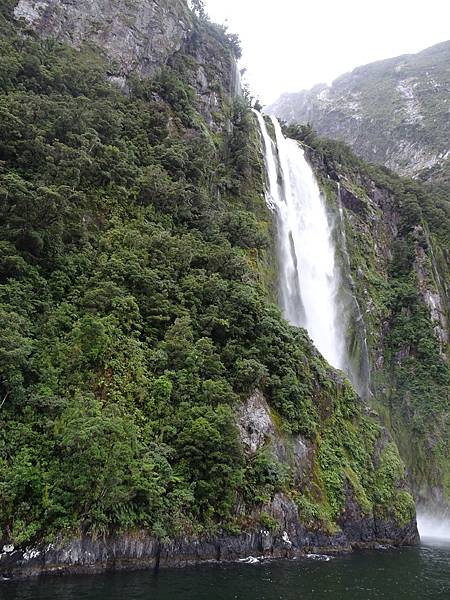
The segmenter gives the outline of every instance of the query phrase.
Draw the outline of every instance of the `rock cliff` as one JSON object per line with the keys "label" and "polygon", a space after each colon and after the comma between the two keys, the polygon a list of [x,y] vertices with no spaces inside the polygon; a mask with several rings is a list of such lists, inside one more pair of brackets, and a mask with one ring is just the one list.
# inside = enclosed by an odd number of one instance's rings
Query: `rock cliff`
{"label": "rock cliff", "polygon": [[[80,571],[235,559],[252,553],[287,557],[313,549],[343,550],[380,543],[405,544],[417,542],[414,501],[408,490],[406,469],[391,437],[344,377],[325,362],[302,329],[289,326],[274,303],[274,225],[264,197],[265,174],[257,124],[249,105],[239,96],[235,65],[236,41],[222,29],[194,15],[183,2],[67,2],[19,2],[13,19],[7,5],[0,6],[0,34],[5,68],[0,83],[0,237],[0,409],[0,574],[11,576],[62,570]],[[359,210],[367,201],[349,186],[343,201]]]}
{"label": "rock cliff", "polygon": [[307,91],[283,94],[267,111],[289,122],[310,123],[319,135],[346,142],[360,156],[366,160],[386,166],[402,175],[444,181],[450,181],[450,122],[449,103],[450,81],[448,66],[450,58],[450,42],[443,42],[414,55],[406,55],[362,66],[338,78],[329,86],[321,84]]}
{"label": "rock cliff", "polygon": [[240,78],[235,56],[221,39],[221,29],[212,23],[204,23],[200,34],[198,20],[189,9],[185,0],[146,0],[138,2],[102,0],[20,0],[14,10],[15,17],[23,20],[41,36],[51,38],[79,48],[83,45],[90,45],[109,61],[109,78],[126,90],[129,77],[133,76],[146,78],[154,75],[165,65],[174,65],[180,58],[185,61],[188,56],[196,67],[190,71],[190,82],[196,90],[201,112],[211,127],[224,112],[224,102],[240,93]]}

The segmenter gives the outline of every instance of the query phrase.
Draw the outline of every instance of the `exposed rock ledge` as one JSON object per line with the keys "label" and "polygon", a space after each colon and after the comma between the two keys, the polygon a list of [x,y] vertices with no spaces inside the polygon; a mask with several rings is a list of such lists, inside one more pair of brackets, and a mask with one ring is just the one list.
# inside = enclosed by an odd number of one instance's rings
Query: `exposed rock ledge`
{"label": "exposed rock ledge", "polygon": [[235,57],[209,30],[215,26],[203,24],[200,28],[195,26],[195,19],[185,0],[143,0],[131,2],[125,0],[18,0],[14,10],[15,17],[22,20],[42,37],[50,37],[77,48],[87,43],[96,47],[101,55],[108,59],[110,80],[126,91],[128,77],[133,74],[143,78],[154,76],[164,65],[172,65],[181,56],[194,58],[195,67],[192,71],[189,82],[196,92],[199,112],[203,115],[208,125],[214,129],[221,129],[221,124],[216,123],[216,117],[224,112],[224,102],[241,94],[240,75]]}
{"label": "exposed rock ledge", "polygon": [[[166,566],[179,567],[203,562],[234,561],[250,556],[273,558],[292,558],[307,553],[327,553],[348,552],[356,548],[371,548],[381,544],[398,546],[416,544],[419,540],[415,518],[402,527],[393,519],[382,519],[373,514],[364,514],[349,487],[346,491],[345,509],[338,520],[339,531],[332,533],[308,529],[302,524],[296,503],[287,495],[280,492],[275,494],[270,502],[252,510],[243,506],[236,506],[236,511],[248,516],[248,530],[238,535],[224,533],[196,538],[186,536],[167,541],[161,541],[143,531],[105,537],[82,536],[70,539],[59,538],[52,544],[37,544],[32,547],[18,548],[0,543],[0,578],[21,578],[53,573],[95,573],[110,570],[154,569]],[[252,455],[261,447],[269,448],[278,460],[291,467],[294,480],[300,484],[304,477],[310,477],[313,447],[299,435],[289,438],[278,431],[268,404],[261,392],[256,390],[239,408],[236,415],[242,443],[247,454]],[[259,525],[261,510],[270,516],[276,526],[272,532]]]}
{"label": "exposed rock ledge", "polygon": [[391,523],[373,521],[369,523],[355,523],[348,526],[346,531],[331,536],[318,532],[309,532],[298,522],[289,523],[287,529],[276,534],[261,529],[235,536],[225,534],[199,539],[180,538],[167,542],[162,542],[142,532],[105,538],[85,536],[68,541],[18,550],[11,546],[4,546],[0,555],[0,578],[23,578],[53,573],[64,574],[98,573],[111,570],[155,569],[166,566],[179,567],[202,562],[233,561],[253,555],[271,558],[293,558],[309,552],[316,553],[327,553],[348,552],[354,548],[375,547],[379,544],[400,545],[411,545],[417,543],[417,533],[415,521],[402,529],[394,528]]}

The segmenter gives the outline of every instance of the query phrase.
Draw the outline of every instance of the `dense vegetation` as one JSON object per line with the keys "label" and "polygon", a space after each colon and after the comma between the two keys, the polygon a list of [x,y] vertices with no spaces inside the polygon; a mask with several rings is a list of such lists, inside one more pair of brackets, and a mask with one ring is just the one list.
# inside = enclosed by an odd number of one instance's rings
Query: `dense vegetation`
{"label": "dense vegetation", "polygon": [[[347,481],[366,511],[393,512],[404,522],[412,515],[411,497],[396,488],[404,473],[395,447],[379,465],[372,460],[383,430],[367,417],[355,393],[321,360],[303,331],[289,326],[269,299],[270,216],[265,208],[258,133],[249,107],[239,99],[224,105],[231,132],[211,133],[197,110],[196,92],[188,83],[192,60],[182,56],[151,80],[130,79],[128,96],[106,80],[107,67],[89,47],[78,52],[49,40],[40,40],[11,22],[5,3],[0,16],[1,79],[0,84],[0,320],[0,539],[19,544],[42,538],[53,539],[56,532],[128,530],[139,527],[161,536],[200,532],[224,526],[235,532],[249,522],[234,511],[238,497],[250,506],[260,506],[281,489],[295,498],[311,527],[324,520],[333,528],[345,504],[344,485]],[[294,487],[291,473],[266,448],[251,458],[245,458],[235,423],[235,406],[258,386],[268,398],[282,436],[300,433],[317,448],[313,480]],[[218,44],[235,51],[235,40],[215,29]],[[260,521],[273,524],[264,512]]]}
{"label": "dense vegetation", "polygon": [[[447,325],[449,321],[450,239],[450,204],[448,190],[443,186],[421,184],[410,179],[402,179],[382,167],[365,163],[341,142],[318,138],[311,127],[292,124],[286,127],[287,133],[310,147],[324,174],[342,177],[343,184],[360,198],[362,208],[359,215],[352,213],[347,232],[353,269],[360,302],[365,306],[373,362],[376,366],[378,356],[383,355],[383,364],[374,368],[372,385],[378,405],[397,440],[411,473],[419,497],[425,499],[433,494],[433,490],[442,489],[448,502],[450,498],[450,396],[449,346],[440,337],[424,299],[426,290],[439,294]],[[385,196],[383,214],[371,214],[369,206],[374,186]],[[395,223],[395,235],[393,241],[383,237],[383,228],[367,225],[377,220],[385,220],[388,229]],[[330,182],[325,177],[323,185],[330,187]],[[335,186],[331,186],[332,195],[336,194]]]}

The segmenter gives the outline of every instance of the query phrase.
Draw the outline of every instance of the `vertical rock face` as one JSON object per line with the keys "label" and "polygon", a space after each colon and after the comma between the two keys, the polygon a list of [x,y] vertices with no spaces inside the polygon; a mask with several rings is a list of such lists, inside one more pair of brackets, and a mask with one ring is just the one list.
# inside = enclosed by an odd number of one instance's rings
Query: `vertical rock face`
{"label": "vertical rock face", "polygon": [[22,18],[39,33],[77,47],[87,40],[102,48],[106,54],[116,65],[117,75],[126,76],[133,72],[145,76],[152,74],[182,47],[192,32],[192,21],[184,3],[180,1],[170,2],[166,0],[145,0],[137,2],[121,0],[20,0],[14,11],[16,18]]}
{"label": "vertical rock face", "polygon": [[87,43],[96,47],[110,63],[110,78],[126,89],[127,79],[130,75],[150,77],[157,73],[164,65],[175,65],[179,55],[191,57],[197,65],[190,82],[197,95],[199,109],[210,126],[216,126],[216,113],[221,113],[225,100],[240,94],[239,73],[234,55],[223,45],[215,25],[204,22],[201,35],[199,35],[196,19],[184,0],[144,0],[138,1],[116,0],[20,0],[14,10],[15,19],[22,19],[43,37],[50,37],[78,48]]}
{"label": "vertical rock face", "polygon": [[[429,311],[430,317],[433,323],[435,336],[439,342],[439,347],[441,356],[445,361],[447,358],[447,351],[449,340],[448,324],[446,311],[449,306],[449,291],[447,282],[441,277],[436,262],[431,241],[427,239],[429,252],[428,253],[417,243],[415,247],[415,256],[414,267],[420,292],[423,300]],[[418,237],[424,235],[423,228],[417,228]]]}
{"label": "vertical rock face", "polygon": [[[339,194],[344,208],[350,261],[355,288],[367,327],[370,358],[372,391],[376,399],[375,408],[379,410],[380,404],[389,416],[391,430],[407,465],[417,498],[422,502],[448,507],[450,496],[448,483],[449,455],[449,345],[449,268],[448,237],[445,233],[445,216],[442,216],[442,230],[436,226],[441,223],[433,219],[433,209],[440,204],[436,198],[429,199],[416,183],[403,180],[406,189],[401,189],[402,182],[393,175],[384,180],[385,172],[372,167],[364,172],[361,163],[357,169],[350,168],[344,160],[326,160],[311,151],[310,156],[322,178],[323,187],[331,201]],[[422,217],[413,218],[414,202],[422,202]],[[330,182],[331,171],[339,186]]]}

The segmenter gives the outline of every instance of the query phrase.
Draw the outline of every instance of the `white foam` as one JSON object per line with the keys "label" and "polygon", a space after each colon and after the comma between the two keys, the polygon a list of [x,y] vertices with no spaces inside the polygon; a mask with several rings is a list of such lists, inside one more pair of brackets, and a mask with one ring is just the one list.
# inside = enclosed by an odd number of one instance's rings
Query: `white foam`
{"label": "white foam", "polygon": [[417,523],[420,536],[424,539],[432,539],[450,541],[450,518],[446,515],[441,516],[439,515],[434,515],[427,513],[418,513],[417,518]]}
{"label": "white foam", "polygon": [[258,558],[251,556],[245,558],[239,559],[239,562],[246,564],[255,564],[260,562],[260,560]]}

